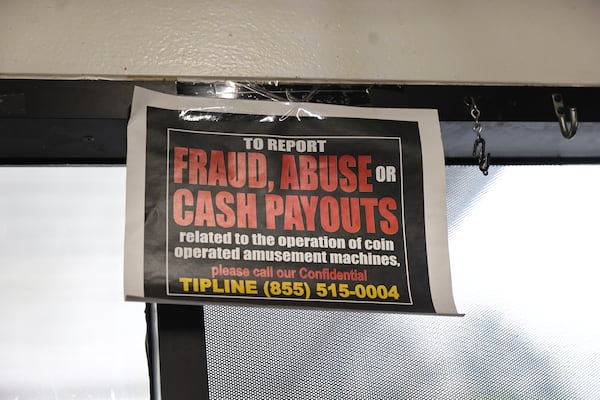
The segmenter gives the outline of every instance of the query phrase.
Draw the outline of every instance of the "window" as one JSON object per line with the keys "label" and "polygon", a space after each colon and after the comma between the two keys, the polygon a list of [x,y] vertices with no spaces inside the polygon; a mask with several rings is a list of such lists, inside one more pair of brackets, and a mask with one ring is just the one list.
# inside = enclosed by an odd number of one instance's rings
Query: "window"
{"label": "window", "polygon": [[[450,254],[456,303],[465,318],[374,313],[215,306],[206,307],[209,387],[212,399],[553,399],[593,399],[600,393],[600,323],[597,317],[600,249],[597,238],[600,166],[493,166],[488,177],[483,177],[476,167],[447,167]],[[136,399],[149,397],[143,304],[122,302],[122,246],[124,213],[125,169],[114,167],[68,167],[21,168],[0,167],[0,235],[2,250],[0,257],[0,398],[13,399],[61,398]]]}
{"label": "window", "polygon": [[600,304],[596,288],[600,279],[599,265],[600,251],[595,233],[600,225],[600,212],[594,212],[600,201],[600,190],[594,183],[600,179],[600,166],[522,166],[518,167],[492,167],[489,177],[483,177],[476,167],[447,167],[451,265],[457,305],[465,318],[327,311],[284,310],[235,307],[206,307],[209,390],[213,399],[523,399],[595,399],[600,393],[600,323],[595,315]]}
{"label": "window", "polygon": [[0,171],[0,222],[0,317],[0,399],[147,399],[149,395],[147,365],[145,353],[145,327],[144,304],[124,303],[122,287],[122,265],[125,198],[125,168],[64,167],[20,168],[2,167]]}

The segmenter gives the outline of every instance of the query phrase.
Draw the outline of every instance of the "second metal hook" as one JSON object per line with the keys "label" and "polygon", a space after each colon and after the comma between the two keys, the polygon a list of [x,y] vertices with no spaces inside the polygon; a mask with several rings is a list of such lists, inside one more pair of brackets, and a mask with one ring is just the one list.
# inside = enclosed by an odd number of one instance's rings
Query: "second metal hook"
{"label": "second metal hook", "polygon": [[479,153],[485,153],[485,141],[483,138],[479,137],[477,137],[474,142],[472,155],[475,156],[479,155],[478,154],[478,149],[481,145],[481,151],[480,149]]}
{"label": "second metal hook", "polygon": [[483,175],[487,176],[489,169],[491,157],[491,153],[486,153],[485,141],[482,137],[477,137],[474,142],[472,155],[476,157],[479,153],[478,160],[479,168]]}
{"label": "second metal hook", "polygon": [[[558,119],[562,135],[567,139],[574,137],[577,131],[578,127],[578,119],[577,112],[576,108],[568,107],[564,106],[563,97],[561,94],[555,93],[552,97],[554,105],[555,113]],[[570,122],[570,127],[568,126],[567,119],[567,109],[569,114]]]}

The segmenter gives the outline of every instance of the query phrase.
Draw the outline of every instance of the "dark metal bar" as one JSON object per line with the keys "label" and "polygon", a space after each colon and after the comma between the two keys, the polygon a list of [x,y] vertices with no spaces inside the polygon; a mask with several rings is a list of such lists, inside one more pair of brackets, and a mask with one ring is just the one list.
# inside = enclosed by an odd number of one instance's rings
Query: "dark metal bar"
{"label": "dark metal bar", "polygon": [[[281,94],[287,89],[300,94],[319,89],[311,101],[318,103],[328,103],[360,106],[430,108],[438,109],[441,121],[469,121],[469,116],[463,102],[464,97],[473,96],[482,112],[481,121],[555,121],[552,93],[560,93],[568,105],[577,108],[581,122],[600,122],[600,87],[557,87],[511,86],[358,84],[327,84],[281,83],[277,85],[260,85],[266,90]],[[0,80],[0,100],[5,99],[4,103],[0,101],[0,118],[12,117],[65,119],[80,118],[103,119],[127,119],[133,90],[136,85],[163,92],[190,95],[208,95],[210,91],[207,83],[197,83],[166,81],[104,81],[82,80],[69,81],[53,80]],[[251,97],[246,93],[243,97]]]}
{"label": "dark metal bar", "polygon": [[202,306],[158,304],[157,308],[160,362],[160,387],[162,399],[193,400],[209,400],[208,379],[208,371],[206,353],[206,345],[204,311]]}
{"label": "dark metal bar", "polygon": [[4,119],[0,118],[0,164],[61,164],[66,163],[75,164],[79,163],[86,164],[125,164],[127,119],[77,118],[62,119],[50,118],[16,118]]}
{"label": "dark metal bar", "polygon": [[150,396],[151,400],[161,400],[161,386],[160,363],[159,333],[158,324],[158,308],[156,303],[146,303],[146,315],[147,333],[146,344],[150,383]]}
{"label": "dark metal bar", "polygon": [[[211,96],[211,84],[167,81],[108,81],[86,80],[63,81],[53,80],[0,80],[0,165],[59,164],[124,164],[126,159],[126,128],[134,85],[138,85],[161,92]],[[600,122],[600,87],[554,87],[504,86],[353,84],[268,83],[261,86],[285,99],[285,90],[290,90],[297,99],[317,89],[311,102],[373,107],[437,108],[441,121],[469,121],[470,117],[463,100],[467,96],[474,97],[480,109],[482,124],[488,121],[509,122],[555,122],[556,130],[547,134],[561,136],[552,101],[552,93],[560,93],[566,104],[577,109],[578,118],[582,123],[577,135],[569,142],[568,148],[561,142],[545,135],[528,140],[507,135],[486,136],[494,164],[550,162],[555,163],[595,163],[600,156],[590,149],[600,149],[600,137],[596,138],[594,129],[586,136],[585,123]],[[460,139],[452,135],[445,135],[444,142],[447,162],[451,164],[462,162],[470,145],[465,147]],[[261,98],[255,93],[241,91],[239,98]]]}

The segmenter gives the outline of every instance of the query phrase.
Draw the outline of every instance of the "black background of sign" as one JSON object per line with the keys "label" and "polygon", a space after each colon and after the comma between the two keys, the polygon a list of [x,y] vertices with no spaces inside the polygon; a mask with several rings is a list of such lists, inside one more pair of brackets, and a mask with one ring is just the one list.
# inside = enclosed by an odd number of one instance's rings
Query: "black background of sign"
{"label": "black background of sign", "polygon": [[[233,114],[206,114],[213,120],[205,121],[191,121],[180,119],[180,111],[164,110],[148,107],[147,128],[145,232],[144,255],[145,297],[158,300],[204,302],[267,304],[273,305],[316,306],[331,308],[347,308],[430,313],[434,311],[429,290],[424,228],[421,148],[417,122],[342,118],[303,118],[299,121],[293,116],[282,121],[275,118],[275,122],[259,122],[264,116]],[[165,252],[166,230],[165,222],[166,218],[167,132],[168,128],[221,133],[226,132],[250,135],[266,134],[292,136],[379,136],[400,137],[402,141],[403,180],[409,272],[413,305],[405,305],[378,303],[348,303],[341,299],[334,302],[291,300],[285,301],[253,298],[235,299],[219,297],[168,296],[166,292],[165,275],[166,256]],[[318,232],[300,233],[292,231],[267,231],[259,229],[255,231],[270,235],[319,236]],[[226,151],[245,151],[241,146],[242,140],[236,138],[230,143],[220,143],[218,149]],[[362,154],[371,154],[374,149],[369,148],[370,138],[362,147],[360,142],[347,153],[357,155],[360,148]],[[274,168],[272,160],[280,160],[280,155],[263,151],[269,161],[269,169]],[[386,268],[374,267],[369,269],[369,277],[371,282],[371,272],[379,268],[383,272]],[[382,193],[374,185],[374,196],[381,197]],[[330,234],[331,237],[350,237],[342,234]],[[189,147],[199,146],[194,138]],[[337,152],[343,152],[343,146],[339,146]],[[330,153],[327,148],[325,154],[335,154],[335,150]],[[211,228],[210,231],[218,232],[219,228]],[[257,263],[241,261],[242,264]],[[312,249],[297,249],[302,252]],[[398,162],[390,160],[392,165]],[[377,154],[373,154],[374,162]],[[196,230],[193,226],[188,230]]]}

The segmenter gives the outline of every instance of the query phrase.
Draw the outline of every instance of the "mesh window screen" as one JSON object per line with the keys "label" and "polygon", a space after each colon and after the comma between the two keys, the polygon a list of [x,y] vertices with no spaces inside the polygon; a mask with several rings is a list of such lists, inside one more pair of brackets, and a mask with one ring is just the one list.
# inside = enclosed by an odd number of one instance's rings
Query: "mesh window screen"
{"label": "mesh window screen", "polygon": [[600,179],[600,166],[493,167],[489,177],[483,177],[475,167],[447,167],[450,248],[456,304],[466,317],[439,317],[375,313],[213,306],[205,307],[210,394],[212,399],[502,399],[600,399],[600,324],[596,315],[600,302],[595,294],[600,275],[597,268],[600,254],[595,233],[600,223],[600,213],[595,211],[600,201],[600,191],[594,183]]}

